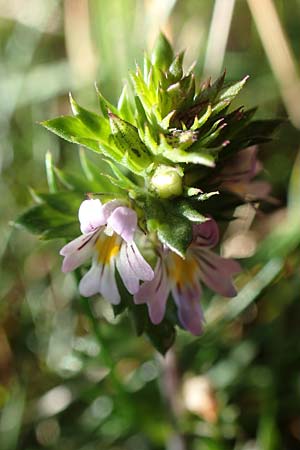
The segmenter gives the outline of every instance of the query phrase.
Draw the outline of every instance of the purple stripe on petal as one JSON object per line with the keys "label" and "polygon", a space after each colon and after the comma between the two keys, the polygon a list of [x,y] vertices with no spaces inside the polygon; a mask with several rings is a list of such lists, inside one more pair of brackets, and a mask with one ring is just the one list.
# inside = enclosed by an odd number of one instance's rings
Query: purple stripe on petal
{"label": "purple stripe on petal", "polygon": [[179,319],[182,325],[189,331],[194,335],[198,335],[202,334],[203,330],[203,323],[204,321],[203,314],[200,302],[200,298],[202,293],[200,284],[197,280],[194,284],[177,285],[172,288],[172,294],[178,308],[178,313]]}
{"label": "purple stripe on petal", "polygon": [[137,276],[131,267],[128,256],[127,251],[127,245],[123,242],[116,264],[118,271],[126,288],[131,294],[135,294],[139,289],[139,280]]}
{"label": "purple stripe on petal", "polygon": [[66,245],[60,250],[60,254],[65,257],[63,261],[62,268],[62,272],[69,272],[75,269],[81,265],[92,255],[94,243],[97,237],[98,233],[91,233],[88,235],[83,235],[77,238]]}
{"label": "purple stripe on petal", "polygon": [[232,282],[232,278],[233,274],[240,272],[241,268],[237,262],[231,259],[224,258],[206,249],[202,249],[202,251],[197,252],[197,259],[199,262],[200,276],[203,281],[209,288],[223,296],[230,297],[234,297],[236,294],[236,290]]}
{"label": "purple stripe on petal", "polygon": [[119,207],[115,209],[109,217],[106,224],[110,227],[118,234],[127,242],[132,242],[134,234],[136,230],[137,226],[137,216],[134,210],[123,206],[119,206]]}
{"label": "purple stripe on petal", "polygon": [[102,211],[103,207],[99,199],[90,199],[82,202],[79,209],[78,215],[80,223],[80,227],[83,234],[87,234],[95,230],[106,223],[104,216]]}
{"label": "purple stripe on petal", "polygon": [[150,318],[153,324],[157,324],[161,322],[164,316],[165,312],[167,299],[170,291],[170,288],[165,267],[160,258],[158,259],[154,273],[154,277],[151,281],[147,281],[142,284],[137,294],[135,294],[134,299],[136,304],[146,303],[148,308]]}
{"label": "purple stripe on petal", "polygon": [[139,279],[144,281],[148,281],[152,280],[154,276],[154,272],[150,265],[148,264],[141,254],[138,248],[134,242],[132,244],[128,245],[127,246],[127,251],[128,259],[133,271]]}

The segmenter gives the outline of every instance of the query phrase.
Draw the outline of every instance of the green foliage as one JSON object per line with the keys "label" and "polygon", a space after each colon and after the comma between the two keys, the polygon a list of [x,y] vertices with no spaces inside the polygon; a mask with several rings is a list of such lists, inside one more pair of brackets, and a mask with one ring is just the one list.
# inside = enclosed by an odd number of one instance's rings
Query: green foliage
{"label": "green foliage", "polygon": [[[143,230],[153,236],[161,246],[165,246],[183,258],[193,238],[193,223],[203,223],[209,217],[231,220],[235,207],[242,202],[234,193],[219,192],[218,187],[209,178],[218,180],[218,173],[229,158],[248,146],[267,141],[270,135],[279,124],[279,120],[252,120],[254,110],[235,109],[230,111],[230,106],[246,83],[248,76],[237,82],[225,83],[225,72],[211,84],[210,80],[199,85],[192,70],[185,72],[183,68],[184,52],[175,55],[170,44],[164,35],[160,34],[150,57],[145,54],[143,72],[137,64],[135,72],[131,72],[131,90],[125,84],[116,106],[109,102],[96,87],[101,114],[89,111],[78,104],[70,94],[69,98],[73,116],[64,116],[45,121],[42,125],[64,139],[92,150],[101,156],[101,170],[87,156],[83,149],[79,150],[83,175],[59,169],[54,166],[50,156],[46,158],[47,173],[51,194],[34,194],[40,203],[19,217],[17,223],[45,238],[74,237],[78,231],[77,210],[85,195],[101,195],[101,200],[123,199],[139,211],[139,219]],[[166,319],[158,326],[151,325],[144,308],[135,307],[132,299],[126,301],[123,293],[120,309],[128,308],[135,320],[138,333],[146,332],[158,350],[165,353],[174,340],[174,326],[177,322],[176,315],[170,321]]]}
{"label": "green foliage", "polygon": [[[18,2],[18,9],[4,3],[0,29],[1,87],[1,185],[0,256],[1,260],[0,363],[0,447],[4,450],[36,450],[42,448],[88,450],[162,450],[182,443],[189,450],[297,449],[299,445],[299,291],[300,287],[299,264],[299,160],[294,164],[300,133],[288,123],[280,130],[279,139],[261,147],[265,170],[263,175],[273,183],[272,196],[280,200],[277,205],[262,205],[264,213],[257,215],[251,233],[258,247],[257,256],[244,260],[247,269],[236,281],[240,296],[229,302],[204,290],[202,299],[206,319],[205,334],[198,340],[179,330],[175,350],[169,356],[177,359],[164,384],[165,364],[154,353],[148,339],[137,339],[126,316],[120,315],[114,320],[105,302],[98,298],[79,299],[72,277],[61,275],[61,258],[57,255],[62,242],[46,243],[8,226],[29,204],[28,186],[33,186],[38,193],[35,197],[38,203],[47,190],[44,169],[44,152],[50,148],[52,155],[47,162],[47,178],[50,191],[63,196],[56,206],[61,214],[63,203],[79,231],[75,201],[66,205],[63,200],[66,190],[83,200],[87,192],[110,194],[103,199],[120,198],[141,188],[135,204],[145,189],[143,182],[153,174],[141,177],[130,172],[96,143],[94,152],[80,150],[80,163],[76,145],[65,142],[35,126],[36,122],[68,110],[67,100],[70,89],[85,106],[98,107],[91,97],[91,85],[98,78],[102,93],[100,117],[108,119],[108,110],[136,127],[150,154],[157,155],[161,133],[168,142],[179,139],[169,128],[206,133],[225,113],[227,126],[220,131],[220,142],[231,138],[231,143],[213,155],[218,165],[250,142],[265,142],[271,134],[256,125],[254,137],[250,125],[245,137],[245,128],[253,119],[255,104],[261,105],[254,121],[280,113],[285,116],[288,102],[297,110],[297,95],[282,99],[278,74],[273,72],[262,46],[262,37],[249,11],[247,2],[236,2],[230,30],[229,47],[223,63],[230,81],[243,79],[245,73],[251,74],[251,80],[239,95],[240,102],[252,108],[241,114],[222,100],[215,102],[212,92],[207,103],[204,85],[197,94],[203,94],[203,106],[194,104],[197,115],[188,109],[184,111],[185,123],[175,111],[160,119],[157,106],[146,112],[129,83],[117,101],[122,82],[137,57],[145,81],[160,78],[160,73],[153,73],[151,57],[146,57],[144,67],[140,57],[157,21],[157,8],[163,8],[162,20],[177,44],[187,39],[186,67],[196,58],[201,62],[195,69],[198,74],[209,51],[206,44],[214,2],[191,0],[187,2],[141,2],[133,0],[90,0],[90,18],[73,8],[71,2]],[[194,171],[191,163],[175,162],[184,172],[183,196],[202,204],[197,209],[204,215],[213,212],[225,227],[240,199],[224,191],[206,199],[217,187],[205,187],[203,182],[214,169],[203,165],[201,159]],[[299,46],[299,3],[292,1],[273,2],[289,48],[297,53]],[[185,388],[191,377],[208,381],[214,389],[206,396],[208,391],[193,386],[192,395],[199,408],[207,405],[218,414],[215,422],[210,422],[211,416],[187,409]],[[169,73],[161,89],[181,80],[180,55],[174,52],[165,66]],[[176,390],[180,392],[177,417],[170,417],[171,409],[167,397],[175,379],[170,397],[177,400]],[[126,179],[120,188],[111,183],[119,178],[106,162],[108,158]],[[85,28],[93,40],[93,61],[84,32]],[[223,36],[224,14],[214,35]],[[172,161],[159,155],[159,164],[172,165]],[[213,108],[218,117],[210,122]],[[297,82],[288,84],[293,93]],[[184,147],[184,153],[192,153],[191,147]],[[272,21],[260,11],[261,19]],[[269,49],[276,57],[278,48]],[[275,32],[270,31],[268,38],[272,40]],[[216,319],[226,316],[221,325]],[[101,72],[92,71],[96,65]]]}

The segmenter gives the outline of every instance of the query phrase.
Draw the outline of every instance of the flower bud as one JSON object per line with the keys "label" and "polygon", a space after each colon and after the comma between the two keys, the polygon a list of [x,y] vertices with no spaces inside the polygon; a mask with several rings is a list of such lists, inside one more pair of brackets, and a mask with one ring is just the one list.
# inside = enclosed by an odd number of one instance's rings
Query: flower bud
{"label": "flower bud", "polygon": [[162,165],[157,168],[151,180],[151,186],[161,198],[168,198],[181,195],[183,190],[182,183],[182,177],[179,172],[176,168]]}

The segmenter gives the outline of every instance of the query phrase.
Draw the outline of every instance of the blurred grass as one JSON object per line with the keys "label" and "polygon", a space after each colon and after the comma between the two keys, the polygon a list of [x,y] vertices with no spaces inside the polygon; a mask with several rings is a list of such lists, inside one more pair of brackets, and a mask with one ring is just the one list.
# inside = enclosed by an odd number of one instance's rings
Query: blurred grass
{"label": "blurred grass", "polygon": [[[160,389],[161,366],[150,345],[142,338],[137,339],[127,318],[114,319],[108,305],[97,299],[84,304],[78,297],[73,276],[61,274],[58,251],[63,242],[43,242],[9,225],[31,202],[29,187],[46,192],[45,154],[50,149],[55,164],[61,167],[80,167],[77,148],[60,140],[38,126],[37,122],[69,112],[67,93],[71,90],[80,103],[97,110],[93,84],[97,80],[108,99],[115,101],[130,68],[143,57],[143,49],[150,46],[159,29],[163,29],[179,50],[186,48],[186,66],[198,59],[197,71],[227,69],[228,79],[238,79],[249,73],[251,78],[239,101],[249,107],[259,104],[258,117],[289,116],[294,126],[286,122],[272,143],[261,148],[266,177],[274,184],[274,196],[280,200],[280,205],[263,206],[266,214],[258,214],[253,227],[258,245],[258,252],[246,262],[247,270],[238,281],[240,288],[239,296],[229,302],[215,297],[208,307],[208,325],[206,334],[198,341],[180,331],[176,350],[178,361],[178,389],[200,375],[213,390],[193,389],[198,405],[196,411],[188,408],[188,399],[183,396],[179,401],[180,407],[178,428],[187,441],[186,448],[194,450],[249,449],[275,450],[300,448],[300,362],[299,346],[300,238],[299,215],[300,193],[298,112],[300,101],[298,90],[299,78],[300,1],[235,0],[232,17],[216,26],[212,20],[218,4],[224,7],[224,3],[210,0],[144,0],[113,0],[109,2],[77,0],[42,2],[35,0],[5,2],[0,0],[0,122],[1,216],[0,221],[1,295],[0,312],[0,450],[34,450],[40,448],[92,450],[179,450],[183,444],[177,441]],[[211,49],[225,40],[228,44],[215,56]],[[288,61],[281,59],[281,71],[279,65],[278,41]],[[211,408],[215,409],[216,421],[211,421]],[[273,16],[265,13],[274,4]],[[279,19],[282,29],[271,25]],[[287,84],[292,95],[284,95]],[[210,322],[210,317],[220,319]]]}

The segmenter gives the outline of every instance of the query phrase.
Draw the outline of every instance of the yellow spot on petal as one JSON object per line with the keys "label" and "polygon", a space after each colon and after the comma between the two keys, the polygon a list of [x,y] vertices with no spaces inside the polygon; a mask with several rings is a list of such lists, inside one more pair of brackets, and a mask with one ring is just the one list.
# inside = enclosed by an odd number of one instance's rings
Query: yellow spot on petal
{"label": "yellow spot on petal", "polygon": [[109,264],[111,259],[119,253],[120,247],[120,238],[115,233],[111,236],[107,236],[106,234],[102,233],[97,240],[95,244],[95,248],[98,254],[98,262],[104,264]]}
{"label": "yellow spot on petal", "polygon": [[198,266],[196,261],[191,255],[187,254],[185,259],[182,258],[174,253],[168,254],[168,266],[170,278],[178,285],[181,286],[187,283],[192,285],[195,280],[195,278],[198,271]]}

